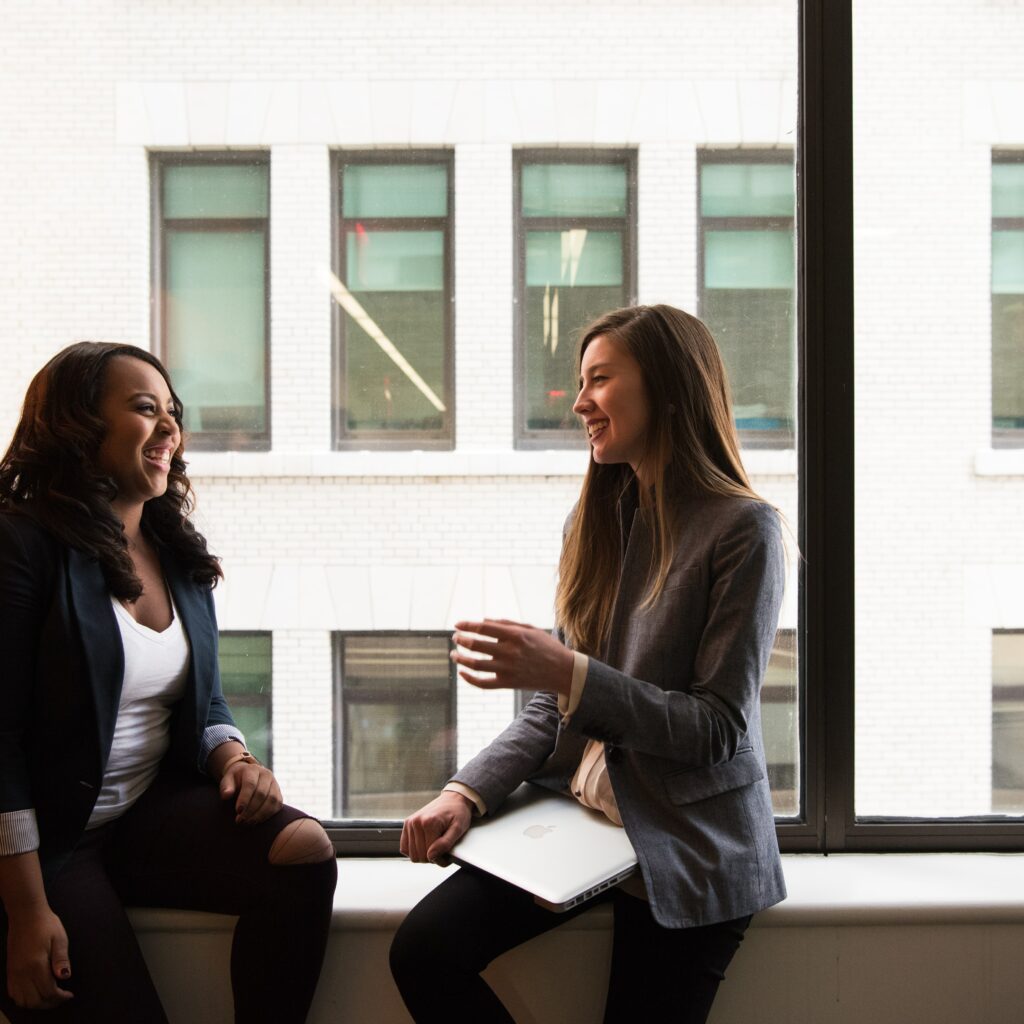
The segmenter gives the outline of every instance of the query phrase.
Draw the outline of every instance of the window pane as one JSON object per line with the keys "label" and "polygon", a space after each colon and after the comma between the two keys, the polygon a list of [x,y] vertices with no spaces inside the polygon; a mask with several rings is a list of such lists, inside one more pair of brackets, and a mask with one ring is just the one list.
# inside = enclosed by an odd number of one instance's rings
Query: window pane
{"label": "window pane", "polygon": [[447,215],[447,166],[415,163],[407,165],[350,164],[343,167],[343,217],[380,218],[443,217]]}
{"label": "window pane", "polygon": [[222,165],[200,165],[166,166],[163,171],[163,214],[165,218],[265,218],[268,214],[268,177],[266,165],[257,164],[226,164]]}
{"label": "window pane", "polygon": [[997,294],[1013,294],[1024,295],[1024,230],[1007,231],[994,230],[992,236],[992,293]]}
{"label": "window pane", "polygon": [[794,182],[792,166],[787,163],[739,163],[735,164],[709,163],[701,168],[701,214],[708,217],[741,216],[775,216],[792,218],[794,206]]}
{"label": "window pane", "polygon": [[729,230],[725,231],[707,230],[705,237],[705,286],[710,289],[765,289],[776,288],[792,290],[794,282],[794,240],[792,231],[766,230]]}
{"label": "window pane", "polygon": [[620,165],[593,163],[595,164],[530,164],[523,167],[522,180],[522,215],[528,217],[622,217],[626,214],[627,191],[626,168]]}
{"label": "window pane", "polygon": [[231,431],[262,432],[266,431],[265,380],[265,237],[262,231],[168,231],[166,237],[166,337],[168,366],[186,409],[186,428],[193,431]]}
{"label": "window pane", "polygon": [[455,731],[451,713],[453,678],[448,636],[342,637],[341,697],[344,727],[342,745],[344,753],[339,790],[341,805],[335,812],[346,818],[402,818],[433,797],[454,771]]}
{"label": "window pane", "polygon": [[444,234],[436,231],[368,231],[360,226],[346,234],[348,286],[353,291],[442,291],[444,284]]}
{"label": "window pane", "polygon": [[799,795],[800,762],[799,751],[799,726],[797,696],[798,686],[796,632],[791,629],[780,629],[769,662],[762,690],[761,703],[762,723],[769,777],[775,813],[779,816],[796,816],[800,813]]}
{"label": "window pane", "polygon": [[992,412],[994,429],[1024,430],[1024,293],[1018,294],[992,294]]}
{"label": "window pane", "polygon": [[1011,814],[1024,814],[1024,631],[1018,632],[994,633],[992,637],[992,797],[993,811]]}
{"label": "window pane", "polygon": [[1024,217],[1024,157],[1020,157],[1018,162],[994,162],[992,169],[992,217]]}
{"label": "window pane", "polygon": [[271,765],[272,738],[271,731],[271,692],[272,680],[271,635],[267,633],[221,633],[219,640],[219,665],[223,692],[235,722],[246,738],[248,749],[264,764]]}

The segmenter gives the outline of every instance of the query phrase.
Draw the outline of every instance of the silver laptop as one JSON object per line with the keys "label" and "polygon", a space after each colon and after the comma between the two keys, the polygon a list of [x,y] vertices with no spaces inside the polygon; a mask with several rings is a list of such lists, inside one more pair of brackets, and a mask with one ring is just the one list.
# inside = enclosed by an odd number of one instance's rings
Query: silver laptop
{"label": "silver laptop", "polygon": [[474,866],[531,893],[538,904],[556,912],[564,912],[622,881],[634,872],[638,861],[624,830],[599,813],[583,807],[577,800],[525,782],[509,797],[496,814],[475,822],[451,853],[456,862]]}

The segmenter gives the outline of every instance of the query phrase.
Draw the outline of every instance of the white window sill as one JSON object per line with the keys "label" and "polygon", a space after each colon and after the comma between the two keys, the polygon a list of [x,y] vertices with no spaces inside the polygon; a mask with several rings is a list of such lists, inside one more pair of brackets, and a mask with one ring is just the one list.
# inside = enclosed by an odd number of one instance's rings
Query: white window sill
{"label": "white window sill", "polygon": [[975,475],[982,477],[1007,476],[1024,476],[1024,448],[986,449],[977,450],[975,457],[974,466]]}
{"label": "white window sill", "polygon": [[[580,477],[586,470],[588,454],[585,450],[521,450],[498,449],[473,451],[355,451],[305,452],[301,451],[237,452],[188,452],[190,478],[427,477]],[[796,473],[796,452],[791,449],[750,449],[742,453],[747,472],[755,477],[770,476],[794,477]]]}
{"label": "white window sill", "polygon": [[[754,927],[810,927],[848,925],[983,924],[1024,922],[1024,854],[846,854],[838,855],[787,855],[783,857],[789,899],[754,917]],[[334,931],[393,931],[412,906],[457,868],[441,869],[431,865],[415,865],[397,858],[339,859],[339,876],[334,905]],[[137,929],[144,932],[226,932],[234,927],[234,918],[221,915],[161,909],[136,908],[130,914]],[[589,931],[609,928],[610,908],[600,907],[569,922],[569,928]]]}

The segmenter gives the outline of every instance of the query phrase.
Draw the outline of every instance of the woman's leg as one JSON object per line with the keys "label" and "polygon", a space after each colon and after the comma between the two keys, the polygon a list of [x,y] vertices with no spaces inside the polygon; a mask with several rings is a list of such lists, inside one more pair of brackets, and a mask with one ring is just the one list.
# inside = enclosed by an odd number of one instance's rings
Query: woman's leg
{"label": "woman's leg", "polygon": [[285,807],[270,819],[255,826],[235,825],[232,803],[221,801],[216,787],[207,780],[162,776],[120,822],[113,846],[112,877],[125,904],[204,910],[238,915],[232,949],[231,968],[236,1020],[252,1024],[298,1024],[305,1020],[314,994],[329,932],[337,867],[332,850],[321,829],[293,807]]}
{"label": "woman's leg", "polygon": [[655,921],[645,901],[617,891],[614,901],[615,918],[612,962],[604,1024],[632,1024],[636,1021],[667,1022],[674,1024],[704,1024],[726,970],[741,942],[751,917],[695,928],[665,929]]}
{"label": "woman's leg", "polygon": [[408,1009],[416,1024],[511,1024],[513,1019],[480,975],[490,962],[502,953],[569,920],[595,904],[591,902],[563,914],[555,914],[536,905],[528,893],[483,873],[464,866],[430,893],[413,908],[398,929],[390,951],[391,972]]}
{"label": "woman's leg", "polygon": [[[68,936],[72,978],[59,984],[75,994],[73,999],[52,1010],[22,1010],[7,995],[6,970],[0,977],[0,1008],[14,1024],[89,1024],[96,1022],[130,1021],[134,1024],[166,1024],[167,1020],[120,898],[110,880],[104,861],[104,848],[111,836],[110,826],[88,832],[58,876],[46,886],[49,904],[60,919]],[[0,938],[0,967],[6,967],[6,920],[0,915],[4,933]]]}

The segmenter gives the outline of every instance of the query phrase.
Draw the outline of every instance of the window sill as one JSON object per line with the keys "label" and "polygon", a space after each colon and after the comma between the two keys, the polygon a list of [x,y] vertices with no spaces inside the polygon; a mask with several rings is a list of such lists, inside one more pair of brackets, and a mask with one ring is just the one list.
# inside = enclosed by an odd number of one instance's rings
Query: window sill
{"label": "window sill", "polygon": [[988,448],[978,450],[975,456],[974,467],[975,475],[981,477],[1008,476],[1024,476],[1024,448]]}
{"label": "window sill", "polygon": [[[754,917],[755,928],[888,925],[1024,923],[1024,854],[883,854],[783,855],[789,899]],[[393,931],[411,907],[458,868],[443,870],[431,865],[416,865],[397,858],[348,858],[339,860],[339,880],[335,895],[333,927],[335,931]],[[163,909],[137,908],[130,911],[133,922],[139,931],[206,933],[232,930],[235,918],[222,915]],[[605,930],[610,925],[610,908],[600,907],[567,923],[569,928],[584,931]]]}
{"label": "window sill", "polygon": [[[580,477],[586,471],[588,452],[581,450],[500,450],[474,451],[388,451],[372,450],[317,452],[188,452],[189,474],[192,479],[217,478],[442,477]],[[794,477],[796,473],[796,454],[793,449],[748,449],[742,452],[748,473],[755,477],[772,476]]]}

